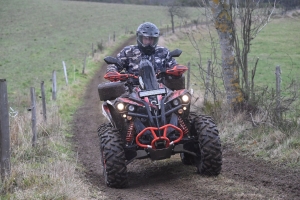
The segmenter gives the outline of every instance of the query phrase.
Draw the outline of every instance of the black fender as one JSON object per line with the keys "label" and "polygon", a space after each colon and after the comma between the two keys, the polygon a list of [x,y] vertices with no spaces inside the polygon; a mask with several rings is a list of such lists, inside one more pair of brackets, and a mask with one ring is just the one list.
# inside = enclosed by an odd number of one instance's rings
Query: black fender
{"label": "black fender", "polygon": [[104,102],[102,105],[102,112],[103,114],[113,126],[114,127],[116,127],[115,122],[113,120],[110,109],[109,108],[107,102]]}
{"label": "black fender", "polygon": [[103,114],[111,123],[115,128],[119,129],[119,131],[123,133],[124,130],[127,131],[127,126],[124,119],[120,114],[121,113],[118,113],[113,105],[110,101],[107,101],[103,103],[102,108]]}

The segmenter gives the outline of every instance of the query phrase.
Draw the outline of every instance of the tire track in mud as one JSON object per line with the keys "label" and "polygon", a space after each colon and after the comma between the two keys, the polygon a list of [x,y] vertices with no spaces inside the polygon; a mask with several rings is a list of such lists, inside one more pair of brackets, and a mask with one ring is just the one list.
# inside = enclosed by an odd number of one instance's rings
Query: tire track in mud
{"label": "tire track in mud", "polygon": [[[86,88],[82,106],[79,107],[74,115],[73,124],[73,135],[74,151],[78,152],[78,158],[85,170],[85,177],[89,183],[103,194],[103,199],[133,200],[154,199],[242,199],[300,199],[300,171],[289,169],[285,167],[274,166],[270,163],[261,160],[243,156],[231,147],[227,146],[223,146],[223,165],[221,173],[218,177],[209,177],[197,175],[195,167],[183,165],[178,155],[173,156],[169,159],[160,161],[141,160],[137,160],[128,165],[129,187],[124,189],[116,189],[105,187],[100,160],[99,141],[97,134],[97,128],[104,120],[101,111],[101,103],[99,99],[97,88],[98,84],[104,81],[103,76],[106,70],[106,65],[103,65],[96,73]],[[135,37],[132,37],[116,50],[113,55],[115,55],[126,45],[135,44]]]}

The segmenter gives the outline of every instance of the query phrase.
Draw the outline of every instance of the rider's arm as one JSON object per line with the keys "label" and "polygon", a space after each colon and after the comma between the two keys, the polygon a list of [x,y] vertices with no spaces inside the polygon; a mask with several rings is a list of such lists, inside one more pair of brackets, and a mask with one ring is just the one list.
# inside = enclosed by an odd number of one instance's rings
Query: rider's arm
{"label": "rider's arm", "polygon": [[173,68],[177,63],[175,59],[174,58],[170,58],[172,59],[166,60],[167,66],[167,68]]}
{"label": "rider's arm", "polygon": [[109,72],[117,72],[118,70],[117,66],[113,64],[109,65],[108,64],[106,72],[108,73]]}
{"label": "rider's arm", "polygon": [[171,58],[168,56],[170,52],[168,51],[170,50],[166,49],[167,52],[166,57],[166,62],[165,60],[166,64],[166,67],[169,68],[169,69],[174,67],[177,63],[175,59],[171,57]]}

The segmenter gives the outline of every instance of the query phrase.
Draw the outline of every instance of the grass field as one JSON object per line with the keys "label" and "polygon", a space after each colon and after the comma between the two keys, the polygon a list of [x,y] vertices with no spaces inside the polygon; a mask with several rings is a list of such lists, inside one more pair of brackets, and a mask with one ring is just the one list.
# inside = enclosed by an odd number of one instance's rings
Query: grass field
{"label": "grass field", "polygon": [[299,34],[300,26],[300,18],[293,19],[291,18],[283,18],[279,19],[274,19],[271,23],[267,25],[253,42],[252,49],[250,55],[252,59],[252,65],[257,57],[260,59],[257,71],[256,82],[260,84],[275,85],[275,67],[280,66],[282,70],[282,82],[284,86],[293,79],[299,80],[300,76],[300,32]]}
{"label": "grass field", "polygon": [[[0,78],[6,78],[9,92],[10,105],[19,101],[29,98],[29,87],[39,87],[40,80],[45,80],[48,98],[50,95],[50,81],[52,70],[57,70],[60,87],[58,102],[48,101],[48,123],[44,125],[38,114],[38,142],[36,150],[31,147],[31,128],[30,113],[20,111],[16,118],[10,117],[12,158],[11,162],[11,177],[5,182],[0,182],[1,194],[0,199],[86,199],[91,196],[102,198],[102,194],[91,194],[90,186],[83,181],[81,176],[82,170],[78,164],[70,142],[72,136],[71,125],[72,116],[80,103],[85,84],[92,78],[93,72],[102,64],[91,58],[92,44],[106,40],[115,30],[118,41],[107,44],[107,48],[100,56],[107,55],[131,34],[125,34],[125,30],[134,32],[137,26],[144,21],[151,21],[164,29],[170,21],[165,12],[163,7],[107,4],[53,0],[29,0],[25,1],[11,0],[1,0],[0,5]],[[260,57],[256,81],[273,85],[275,80],[274,71],[276,65],[282,66],[283,82],[287,79],[299,76],[299,45],[299,19],[281,18],[272,21],[253,42],[251,56],[252,60]],[[299,130],[287,135],[277,130],[269,134],[268,130],[261,128],[253,129],[250,123],[245,121],[242,116],[238,115],[233,118],[227,118],[218,125],[223,143],[232,143],[244,152],[267,159],[289,163],[299,166]],[[192,30],[184,29],[161,39],[160,43],[171,49],[179,48],[183,50],[183,54],[176,60],[184,65],[191,61],[193,75],[192,78],[193,84],[198,84],[199,74],[198,63],[204,66],[211,57],[211,49],[208,31],[205,25]],[[201,51],[201,61],[187,37],[186,32],[193,33]],[[70,82],[67,88],[64,83],[62,64],[63,59],[66,63]],[[88,53],[87,74],[80,75],[84,57]],[[192,9],[193,16],[197,16],[196,9]],[[215,44],[218,52],[216,36],[214,35]],[[210,31],[215,32],[212,26]],[[38,104],[39,110],[42,105]]]}
{"label": "grass field", "polygon": [[[109,38],[113,40],[114,31],[116,36],[116,42],[109,45],[114,46],[118,45],[122,39],[134,34],[138,25],[146,21],[151,21],[161,28],[165,28],[171,24],[165,7],[153,6],[148,6],[112,4],[55,0],[29,0],[25,2],[16,0],[5,1],[1,0],[0,5],[0,77],[8,80],[7,81],[9,96],[11,100],[18,95],[27,95],[30,87],[39,87],[41,80],[45,81],[45,85],[50,91],[50,80],[53,69],[57,71],[59,81],[63,83],[64,79],[62,65],[62,61],[65,61],[69,74],[73,75],[74,69],[81,71],[85,55],[91,55],[92,51],[92,43],[95,50],[97,47],[97,43],[103,41],[104,44],[108,43]],[[191,17],[189,21],[197,17],[197,9],[187,8]],[[177,26],[180,19],[176,19]]]}

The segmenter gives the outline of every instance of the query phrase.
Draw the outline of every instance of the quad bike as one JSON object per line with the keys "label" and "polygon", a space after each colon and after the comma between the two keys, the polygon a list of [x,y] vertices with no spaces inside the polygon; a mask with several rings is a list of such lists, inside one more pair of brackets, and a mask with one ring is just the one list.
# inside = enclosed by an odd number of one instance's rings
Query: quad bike
{"label": "quad bike", "polygon": [[[190,112],[190,107],[192,95],[185,87],[183,74],[188,68],[182,65],[176,65],[171,69],[165,69],[155,75],[155,73],[151,62],[146,59],[142,58],[139,65],[139,75],[114,72],[107,73],[104,78],[109,80],[109,82],[99,84],[98,89],[100,100],[103,101],[102,110],[104,115],[110,122],[102,124],[98,129],[98,133],[100,140],[100,150],[104,176],[106,185],[110,187],[119,188],[123,188],[128,184],[127,171],[127,165],[135,159],[142,159],[149,158],[153,160],[160,160],[169,158],[173,155],[180,154],[181,160],[185,165],[195,165],[199,174],[216,176],[220,173],[222,164],[222,149],[217,127],[214,121],[210,116],[200,115]],[[107,64],[114,64],[123,67],[117,58],[107,57],[104,59]],[[181,55],[181,50],[177,49],[169,53],[169,57],[177,57]]]}

